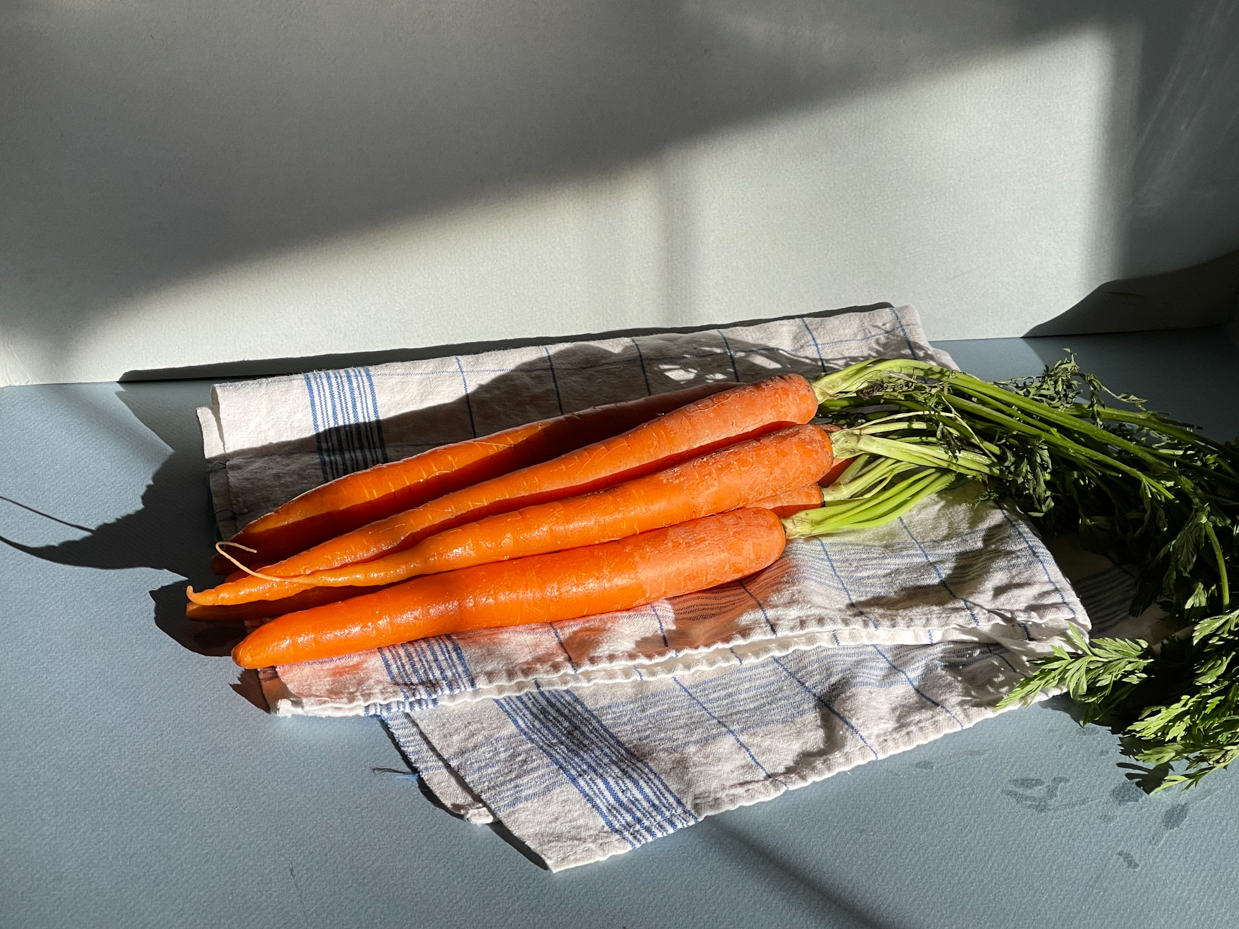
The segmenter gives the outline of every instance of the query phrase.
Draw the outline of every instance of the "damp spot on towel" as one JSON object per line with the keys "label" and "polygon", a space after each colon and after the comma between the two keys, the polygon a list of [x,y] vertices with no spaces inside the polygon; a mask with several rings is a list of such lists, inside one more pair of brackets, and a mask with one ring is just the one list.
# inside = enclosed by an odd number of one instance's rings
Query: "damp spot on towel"
{"label": "damp spot on towel", "polygon": [[1118,851],[1118,856],[1124,863],[1129,870],[1137,870],[1140,866],[1139,862],[1129,853],[1125,851]]}
{"label": "damp spot on towel", "polygon": [[1188,815],[1188,806],[1184,804],[1179,804],[1166,810],[1162,817],[1162,825],[1167,831],[1179,828],[1184,822]]}
{"label": "damp spot on towel", "polygon": [[1129,781],[1125,781],[1111,790],[1109,794],[1112,801],[1120,805],[1135,803],[1139,802],[1145,795],[1141,789],[1136,783]]}
{"label": "damp spot on towel", "polygon": [[930,771],[934,770],[936,766],[932,761],[925,760],[916,763],[914,767],[921,770]]}

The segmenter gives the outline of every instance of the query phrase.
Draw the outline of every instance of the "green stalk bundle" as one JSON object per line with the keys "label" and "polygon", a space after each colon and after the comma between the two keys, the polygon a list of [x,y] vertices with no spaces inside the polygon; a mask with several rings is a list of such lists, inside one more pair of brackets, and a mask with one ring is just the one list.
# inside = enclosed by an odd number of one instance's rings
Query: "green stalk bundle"
{"label": "green stalk bundle", "polygon": [[[1044,691],[1065,689],[1081,709],[1084,722],[1105,722],[1123,733],[1123,752],[1139,762],[1130,776],[1148,790],[1174,785],[1190,786],[1239,757],[1239,612],[1230,608],[1230,578],[1239,566],[1239,449],[1198,436],[1194,428],[1147,410],[1138,398],[1109,392],[1069,356],[1035,378],[996,383],[918,360],[878,360],[859,363],[814,382],[823,415],[846,428],[835,435],[838,457],[858,456],[822,509],[802,515],[806,533],[816,519],[819,531],[879,524],[957,479],[979,481],[987,497],[1011,499],[1047,535],[1077,531],[1084,547],[1136,568],[1138,585],[1131,609],[1136,616],[1155,603],[1165,610],[1177,632],[1161,642],[1074,637],[1071,649],[1058,648],[1004,702],[1029,702]],[[1107,396],[1134,409],[1108,407]]]}

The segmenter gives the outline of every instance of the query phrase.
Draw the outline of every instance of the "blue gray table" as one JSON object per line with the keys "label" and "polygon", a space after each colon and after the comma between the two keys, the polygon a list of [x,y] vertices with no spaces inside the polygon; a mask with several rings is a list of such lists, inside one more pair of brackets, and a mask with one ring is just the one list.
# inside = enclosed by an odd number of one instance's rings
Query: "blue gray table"
{"label": "blue gray table", "polygon": [[[492,927],[1034,927],[1231,926],[1238,908],[1239,772],[1216,775],[1195,791],[1146,797],[1121,776],[1115,736],[1097,727],[1081,729],[1059,705],[1031,707],[761,805],[715,817],[617,859],[556,875],[537,868],[494,832],[452,819],[425,799],[378,722],[371,720],[275,719],[258,710],[220,641],[178,619],[184,583],[203,584],[212,529],[207,509],[205,471],[193,408],[208,401],[209,381],[150,382],[0,389],[0,765],[0,927],[334,927],[343,926]],[[1121,335],[941,343],[966,370],[991,378],[1033,374],[1070,345],[1089,371],[1220,438],[1239,435],[1239,354],[1220,329]]]}

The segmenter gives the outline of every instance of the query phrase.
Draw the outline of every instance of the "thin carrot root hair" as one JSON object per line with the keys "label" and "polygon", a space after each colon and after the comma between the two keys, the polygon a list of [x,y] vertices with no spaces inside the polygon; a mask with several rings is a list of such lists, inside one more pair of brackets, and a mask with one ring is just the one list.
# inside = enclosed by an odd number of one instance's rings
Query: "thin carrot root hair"
{"label": "thin carrot root hair", "polygon": [[[256,549],[238,542],[228,541],[217,541],[214,546],[217,553],[247,574],[264,580],[282,582],[289,582],[308,587],[317,586],[313,581],[298,577],[280,578],[262,573],[247,566],[225,550],[225,546],[238,548],[251,554],[256,553]],[[187,590],[187,594],[192,600],[196,593],[191,585]]]}

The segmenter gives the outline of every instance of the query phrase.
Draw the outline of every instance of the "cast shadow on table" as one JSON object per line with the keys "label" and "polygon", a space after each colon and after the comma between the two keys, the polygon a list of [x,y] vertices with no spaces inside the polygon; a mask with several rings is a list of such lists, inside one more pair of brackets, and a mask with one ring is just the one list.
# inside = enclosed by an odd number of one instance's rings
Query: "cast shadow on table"
{"label": "cast shadow on table", "polygon": [[[451,808],[438,797],[421,776],[412,758],[406,754],[398,739],[394,736],[389,727],[384,723],[383,730],[399,757],[407,766],[408,771],[386,768],[372,768],[374,774],[384,774],[415,780],[419,791],[430,804],[455,819],[464,820],[464,816]],[[545,871],[550,871],[546,861],[515,835],[501,822],[497,820],[486,825],[488,829],[533,864]]]}
{"label": "cast shadow on table", "polygon": [[[208,384],[201,381],[124,382],[116,395],[132,414],[171,449],[146,486],[138,510],[89,530],[85,536],[51,545],[32,546],[1,536],[0,541],[32,557],[59,564],[114,570],[148,567],[168,571],[182,578],[151,591],[155,624],[187,649],[209,656],[224,656],[244,633],[240,624],[193,622],[184,617],[186,583],[200,589],[217,582],[208,569],[216,539],[199,428],[191,409],[210,403]],[[449,442],[469,438],[468,422],[480,435],[528,420],[531,407],[539,418],[590,406],[600,378],[609,378],[610,395],[641,396],[718,380],[754,380],[790,370],[810,376],[822,372],[820,363],[722,336],[702,336],[706,346],[687,351],[653,337],[637,342],[646,331],[604,333],[594,338],[627,339],[617,350],[572,342],[470,388],[465,398],[384,419],[382,427],[394,446]],[[352,441],[365,430],[353,424],[326,431],[312,439],[248,450],[266,456],[309,454],[344,472],[358,459],[341,439]],[[410,351],[407,357],[439,357],[453,352],[444,348]],[[813,315],[830,316],[890,305],[846,308]],[[470,346],[475,350],[513,347],[509,342]],[[718,332],[714,327],[690,327],[672,332]],[[855,358],[863,356],[868,343],[857,343]],[[285,362],[285,370],[298,370],[295,358]],[[349,356],[347,362],[358,365],[367,359]],[[614,381],[621,373],[629,379],[620,386]],[[200,379],[206,372],[194,370],[189,375]],[[543,345],[564,340],[543,339]]]}
{"label": "cast shadow on table", "polygon": [[[238,637],[239,627],[190,623],[171,605],[184,602],[185,583],[200,585],[212,581],[202,549],[209,546],[213,531],[207,498],[201,438],[192,407],[209,401],[207,384],[173,383],[156,385],[122,385],[115,394],[131,415],[168,447],[167,455],[150,476],[137,509],[96,527],[69,525],[84,535],[54,544],[31,545],[2,534],[0,543],[35,558],[54,563],[105,570],[155,568],[183,577],[151,592],[156,621],[162,630],[191,650],[208,655],[227,655],[229,639]],[[100,419],[100,407],[70,391],[59,397],[60,403],[81,405],[81,417]],[[64,523],[51,514],[40,514],[51,520]],[[28,510],[21,501],[9,501]],[[117,428],[131,429],[130,423]]]}
{"label": "cast shadow on table", "polygon": [[790,897],[799,898],[815,913],[829,920],[830,925],[851,926],[857,929],[886,929],[889,924],[876,921],[872,914],[865,914],[856,904],[844,900],[821,879],[813,874],[811,867],[787,854],[765,846],[746,834],[744,830],[729,828],[729,818],[725,815],[708,817],[692,827],[704,832],[710,843],[741,863],[742,867],[755,875],[754,879],[779,889]]}

